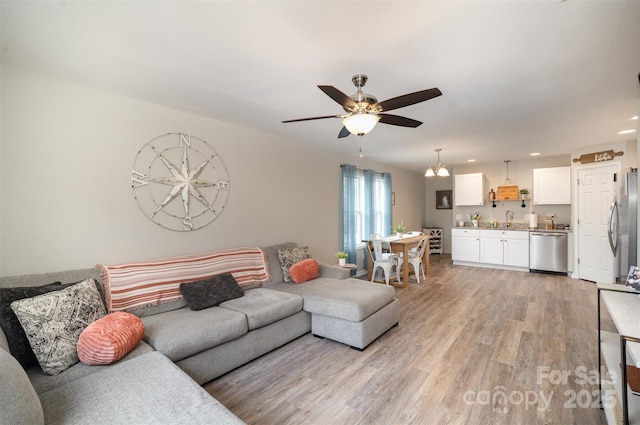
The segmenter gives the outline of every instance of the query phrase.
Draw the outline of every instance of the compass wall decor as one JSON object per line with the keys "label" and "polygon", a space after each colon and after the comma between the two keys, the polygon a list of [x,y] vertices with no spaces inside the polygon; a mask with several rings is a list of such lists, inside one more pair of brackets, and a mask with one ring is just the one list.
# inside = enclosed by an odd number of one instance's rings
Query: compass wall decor
{"label": "compass wall decor", "polygon": [[134,159],[131,174],[131,185],[134,197],[138,205],[145,215],[157,224],[168,229],[178,231],[193,231],[208,225],[222,213],[229,195],[230,187],[228,170],[220,157],[207,142],[191,135],[182,133],[167,133],[151,140],[141,147]]}

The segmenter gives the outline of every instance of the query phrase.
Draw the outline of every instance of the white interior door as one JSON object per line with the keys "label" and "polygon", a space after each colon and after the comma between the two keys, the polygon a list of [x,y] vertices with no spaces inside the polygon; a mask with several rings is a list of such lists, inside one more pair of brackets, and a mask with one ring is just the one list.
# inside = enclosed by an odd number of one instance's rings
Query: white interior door
{"label": "white interior door", "polygon": [[620,178],[620,163],[609,165],[601,164],[583,168],[578,170],[578,197],[577,201],[578,213],[578,238],[576,252],[578,259],[578,277],[590,281],[606,283],[615,283],[617,274],[616,259],[611,250],[608,240],[607,230],[609,208],[616,193],[617,188],[613,175],[617,173]]}

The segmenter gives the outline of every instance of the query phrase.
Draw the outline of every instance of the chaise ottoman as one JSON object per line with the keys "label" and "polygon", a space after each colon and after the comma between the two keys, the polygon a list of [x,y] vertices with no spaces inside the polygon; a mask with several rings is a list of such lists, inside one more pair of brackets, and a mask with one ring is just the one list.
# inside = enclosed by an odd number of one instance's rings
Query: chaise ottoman
{"label": "chaise ottoman", "polygon": [[398,324],[399,318],[399,302],[395,297],[395,288],[391,286],[378,284],[351,278],[340,280],[320,277],[313,280],[299,284],[289,283],[281,283],[271,288],[299,295],[304,299],[303,310],[311,313],[312,333],[316,336],[328,338],[362,350],[390,328]]}

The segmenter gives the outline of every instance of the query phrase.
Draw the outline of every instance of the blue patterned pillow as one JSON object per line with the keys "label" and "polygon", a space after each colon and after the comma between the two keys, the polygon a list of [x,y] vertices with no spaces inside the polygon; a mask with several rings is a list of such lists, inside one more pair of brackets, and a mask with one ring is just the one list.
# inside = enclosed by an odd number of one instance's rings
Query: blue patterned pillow
{"label": "blue patterned pillow", "polygon": [[78,362],[77,343],[81,333],[92,322],[106,315],[106,311],[99,292],[93,279],[87,279],[65,289],[16,301],[10,304],[24,330],[33,351],[44,373],[48,375],[56,375]]}

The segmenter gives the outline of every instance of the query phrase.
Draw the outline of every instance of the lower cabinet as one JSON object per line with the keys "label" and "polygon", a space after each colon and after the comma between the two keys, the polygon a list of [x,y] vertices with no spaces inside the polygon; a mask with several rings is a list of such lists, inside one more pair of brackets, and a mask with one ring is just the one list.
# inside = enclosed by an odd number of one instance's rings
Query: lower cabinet
{"label": "lower cabinet", "polygon": [[454,228],[452,232],[452,259],[454,263],[476,263],[471,265],[500,268],[510,268],[520,270],[529,269],[529,231],[476,229],[470,228]]}
{"label": "lower cabinet", "polygon": [[455,263],[457,261],[466,262],[479,262],[480,258],[480,231],[477,229],[465,229],[461,228],[459,229],[452,229],[452,259]]}
{"label": "lower cabinet", "polygon": [[525,231],[480,230],[480,263],[512,266],[519,267],[529,267],[529,232]]}

